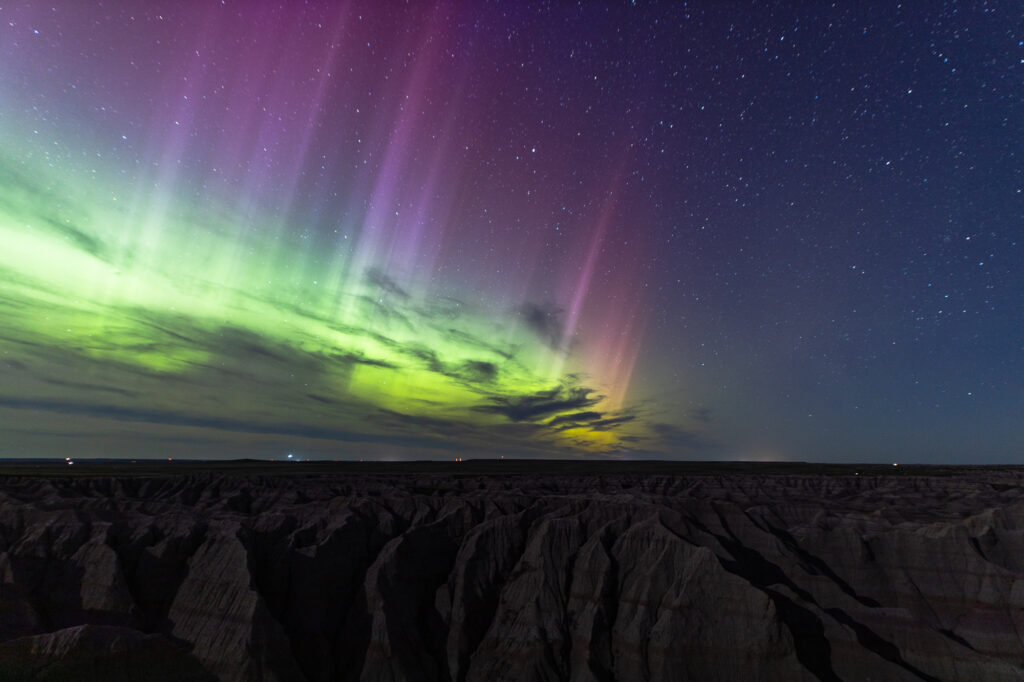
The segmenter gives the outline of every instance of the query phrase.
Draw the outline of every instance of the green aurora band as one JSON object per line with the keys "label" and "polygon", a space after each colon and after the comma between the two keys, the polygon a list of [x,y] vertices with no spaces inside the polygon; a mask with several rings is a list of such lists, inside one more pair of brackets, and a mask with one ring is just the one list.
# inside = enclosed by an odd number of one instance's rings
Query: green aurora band
{"label": "green aurora band", "polygon": [[548,345],[513,312],[435,293],[412,277],[402,281],[378,268],[379,249],[340,249],[290,237],[281,220],[253,225],[255,210],[244,215],[213,192],[187,192],[177,183],[157,179],[146,189],[120,179],[117,162],[71,163],[68,150],[42,151],[9,123],[4,126],[0,156],[0,413],[7,439],[0,456],[36,456],[29,447],[78,456],[279,456],[290,451],[313,457],[442,457],[507,454],[527,456],[617,453],[648,444],[653,436],[636,410],[628,410],[595,375],[584,374],[573,348]]}

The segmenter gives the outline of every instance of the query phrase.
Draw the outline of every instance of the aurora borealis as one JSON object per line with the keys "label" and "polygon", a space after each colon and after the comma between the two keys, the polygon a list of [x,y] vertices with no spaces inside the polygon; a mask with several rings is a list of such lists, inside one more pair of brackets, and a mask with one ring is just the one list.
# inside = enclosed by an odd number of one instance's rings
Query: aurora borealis
{"label": "aurora borealis", "polygon": [[473,456],[890,459],[1007,461],[1024,443],[1012,417],[1021,409],[1022,298],[1021,19],[1006,22],[999,4],[976,11],[952,2],[915,15],[897,5],[882,13],[843,8],[742,10],[720,2],[661,7],[652,4],[152,2],[0,3],[0,456],[405,458]]}

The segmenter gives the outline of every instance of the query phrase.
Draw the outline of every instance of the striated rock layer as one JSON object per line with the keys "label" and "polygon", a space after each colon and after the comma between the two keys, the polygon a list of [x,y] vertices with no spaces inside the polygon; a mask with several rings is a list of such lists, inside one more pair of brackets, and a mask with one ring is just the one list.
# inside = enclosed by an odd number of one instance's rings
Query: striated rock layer
{"label": "striated rock layer", "polygon": [[481,680],[970,680],[1024,680],[1024,475],[1020,470],[972,469],[952,475],[644,475],[612,474],[488,475],[199,472],[80,476],[47,474],[0,476],[0,679],[7,680]]}

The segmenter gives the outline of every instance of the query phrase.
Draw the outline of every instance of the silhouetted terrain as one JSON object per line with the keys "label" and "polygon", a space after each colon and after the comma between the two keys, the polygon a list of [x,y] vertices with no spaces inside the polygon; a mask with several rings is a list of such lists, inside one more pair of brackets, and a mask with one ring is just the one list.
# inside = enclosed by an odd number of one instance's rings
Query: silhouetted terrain
{"label": "silhouetted terrain", "polygon": [[963,468],[637,462],[535,462],[490,460],[459,463],[320,463],[77,462],[74,466],[22,462],[0,465],[0,680],[1022,680],[1024,672],[1024,469],[1003,467]]}

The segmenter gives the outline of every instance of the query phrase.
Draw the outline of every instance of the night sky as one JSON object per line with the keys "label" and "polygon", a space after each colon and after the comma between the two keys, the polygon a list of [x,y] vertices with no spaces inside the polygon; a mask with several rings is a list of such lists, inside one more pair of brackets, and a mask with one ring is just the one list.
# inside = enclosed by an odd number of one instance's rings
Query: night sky
{"label": "night sky", "polygon": [[0,457],[358,458],[587,457],[992,463],[1020,461],[1024,448],[1024,12],[1019,2],[657,3],[125,1],[0,2]]}

